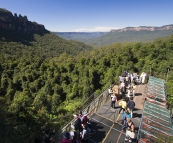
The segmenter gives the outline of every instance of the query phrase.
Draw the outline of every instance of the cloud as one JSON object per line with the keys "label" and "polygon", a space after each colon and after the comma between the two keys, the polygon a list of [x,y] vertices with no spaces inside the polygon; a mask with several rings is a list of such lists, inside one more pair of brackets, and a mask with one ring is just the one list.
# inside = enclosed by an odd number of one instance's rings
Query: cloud
{"label": "cloud", "polygon": [[72,30],[72,32],[108,32],[112,29],[120,29],[116,27],[95,27],[93,28],[83,28]]}

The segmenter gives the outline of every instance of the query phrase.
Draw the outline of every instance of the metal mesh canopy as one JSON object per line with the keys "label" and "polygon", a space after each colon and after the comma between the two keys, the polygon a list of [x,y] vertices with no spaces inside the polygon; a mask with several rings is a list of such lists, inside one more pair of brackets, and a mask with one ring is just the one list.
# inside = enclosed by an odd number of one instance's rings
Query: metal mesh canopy
{"label": "metal mesh canopy", "polygon": [[173,127],[170,116],[170,111],[167,109],[159,105],[151,103],[151,102],[146,101],[144,107],[143,113],[142,115],[140,127],[138,135],[138,141],[139,143],[146,142],[155,142],[156,138],[160,136],[161,137],[169,136],[173,136]]}
{"label": "metal mesh canopy", "polygon": [[138,143],[151,143],[156,142],[157,138],[160,137],[168,137],[173,136],[173,127],[171,119],[170,112],[166,107],[166,91],[165,84],[164,80],[150,76],[147,86],[146,91],[146,102],[145,102],[142,116],[138,134]]}
{"label": "metal mesh canopy", "polygon": [[146,92],[146,96],[147,94],[146,100],[153,103],[160,105],[163,105],[161,106],[166,107],[166,93],[165,84],[164,80],[151,76],[150,77],[147,85]]}

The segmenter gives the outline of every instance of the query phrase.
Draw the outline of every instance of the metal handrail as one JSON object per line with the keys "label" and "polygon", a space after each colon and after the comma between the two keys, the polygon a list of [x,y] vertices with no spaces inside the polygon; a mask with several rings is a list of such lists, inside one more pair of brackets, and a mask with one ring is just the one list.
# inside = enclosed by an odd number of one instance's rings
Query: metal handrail
{"label": "metal handrail", "polygon": [[[91,117],[92,114],[97,112],[103,104],[107,102],[108,98],[108,88],[110,87],[107,88],[97,97],[87,106],[86,106],[82,112],[87,112],[88,114],[88,116],[90,119],[91,120],[90,116]],[[70,127],[72,123],[73,125],[75,121],[75,119],[73,119],[70,121],[56,133],[55,138],[55,142],[53,143],[59,143],[63,136],[63,132],[66,131],[70,131]]]}

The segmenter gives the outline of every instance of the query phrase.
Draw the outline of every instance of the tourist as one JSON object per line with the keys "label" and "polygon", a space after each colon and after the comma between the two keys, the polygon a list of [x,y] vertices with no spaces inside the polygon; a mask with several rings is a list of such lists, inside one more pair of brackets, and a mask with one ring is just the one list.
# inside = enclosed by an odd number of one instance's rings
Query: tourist
{"label": "tourist", "polygon": [[111,97],[111,108],[114,108],[115,110],[115,104],[117,97],[113,94]]}
{"label": "tourist", "polygon": [[126,130],[127,124],[127,118],[131,118],[131,115],[129,111],[127,110],[125,110],[122,116],[122,131],[124,132]]}
{"label": "tourist", "polygon": [[87,124],[84,124],[83,126],[83,130],[81,134],[81,139],[82,143],[88,143],[89,137],[90,129],[89,129]]}
{"label": "tourist", "polygon": [[72,139],[70,137],[70,133],[66,131],[63,133],[63,137],[61,141],[59,142],[62,143],[72,143]]}
{"label": "tourist", "polygon": [[132,83],[132,92],[133,98],[135,95],[135,91],[136,87],[135,83]]}
{"label": "tourist", "polygon": [[122,98],[124,99],[119,102],[120,107],[119,114],[121,113],[121,110],[123,110],[123,114],[126,108],[127,103],[126,102],[125,98]]}
{"label": "tourist", "polygon": [[132,122],[130,118],[127,118],[127,128],[125,137],[125,141],[128,141],[130,143],[133,141],[131,140],[135,138],[134,126],[134,123]]}
{"label": "tourist", "polygon": [[127,110],[128,108],[131,114],[131,117],[133,117],[133,111],[135,106],[135,102],[133,101],[133,97],[130,97],[130,99],[127,103]]}
{"label": "tourist", "polygon": [[73,115],[75,120],[74,124],[74,128],[78,135],[78,138],[80,138],[80,133],[82,130],[81,119],[77,116],[79,115],[75,114]]}

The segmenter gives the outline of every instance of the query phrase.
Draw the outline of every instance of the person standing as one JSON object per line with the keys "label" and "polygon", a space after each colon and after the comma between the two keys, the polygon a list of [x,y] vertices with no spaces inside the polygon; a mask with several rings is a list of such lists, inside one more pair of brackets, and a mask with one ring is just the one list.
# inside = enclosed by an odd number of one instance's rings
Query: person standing
{"label": "person standing", "polygon": [[131,114],[131,117],[133,117],[133,111],[135,106],[135,102],[133,101],[133,97],[130,97],[130,99],[127,103],[127,110],[128,108]]}
{"label": "person standing", "polygon": [[123,81],[123,77],[121,76],[119,76],[119,82],[121,83]]}
{"label": "person standing", "polygon": [[71,125],[71,129],[69,133],[70,133],[70,138],[73,139],[75,131],[74,128],[75,128],[74,125]]}
{"label": "person standing", "polygon": [[111,97],[113,93],[112,87],[111,86],[108,90],[108,94],[110,98]]}
{"label": "person standing", "polygon": [[116,99],[117,98],[114,93],[111,97],[111,107],[115,109],[115,105]]}
{"label": "person standing", "polygon": [[84,117],[81,110],[79,110],[78,114],[78,118],[82,119],[81,120],[81,123],[83,121],[83,117]]}
{"label": "person standing", "polygon": [[75,120],[74,124],[74,128],[78,135],[78,138],[80,138],[80,133],[82,130],[81,119],[77,116],[79,115],[75,114],[73,115]]}
{"label": "person standing", "polygon": [[122,120],[123,118],[122,123],[122,131],[124,132],[126,130],[127,124],[127,118],[131,118],[131,115],[129,111],[127,110],[125,110],[122,116]]}
{"label": "person standing", "polygon": [[124,111],[125,111],[127,103],[126,102],[124,97],[123,100],[119,102],[120,107],[121,105],[119,112],[120,115],[121,111],[122,109],[124,113]]}
{"label": "person standing", "polygon": [[70,137],[70,133],[66,131],[63,133],[63,137],[61,141],[59,142],[62,143],[72,143],[72,139]]}
{"label": "person standing", "polygon": [[135,83],[132,83],[132,92],[133,98],[135,95],[135,91],[136,87]]}
{"label": "person standing", "polygon": [[131,77],[131,84],[133,81],[133,74],[132,72],[130,79]]}
{"label": "person standing", "polygon": [[127,117],[127,128],[125,137],[125,141],[129,141],[127,142],[132,143],[132,139],[136,138],[135,137],[135,135],[134,128],[135,130],[134,124],[129,117],[128,119]]}
{"label": "person standing", "polygon": [[123,80],[120,85],[120,90],[122,95],[124,95],[126,93],[126,89],[124,80]]}
{"label": "person standing", "polygon": [[130,98],[131,92],[131,88],[132,88],[130,84],[129,84],[127,88],[127,97]]}
{"label": "person standing", "polygon": [[89,129],[87,124],[84,124],[83,126],[83,130],[81,134],[81,139],[82,143],[88,143],[89,137],[90,129]]}
{"label": "person standing", "polygon": [[129,81],[128,74],[125,78],[125,86],[127,87],[129,85]]}
{"label": "person standing", "polygon": [[77,138],[77,134],[78,133],[74,132],[74,137],[73,135],[72,142],[70,143],[83,143]]}

